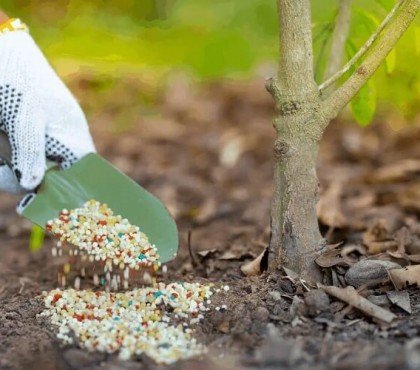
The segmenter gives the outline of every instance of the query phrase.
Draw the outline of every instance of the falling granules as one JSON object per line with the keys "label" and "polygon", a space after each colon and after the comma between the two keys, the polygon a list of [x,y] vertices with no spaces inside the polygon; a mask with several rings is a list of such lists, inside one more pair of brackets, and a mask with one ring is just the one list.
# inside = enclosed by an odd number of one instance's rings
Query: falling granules
{"label": "falling granules", "polygon": [[63,290],[57,289],[45,294],[44,300],[46,308],[40,315],[48,317],[52,323],[58,327],[57,337],[67,344],[78,343],[80,347],[92,351],[111,353],[119,352],[120,359],[129,359],[137,355],[145,354],[159,363],[169,364],[181,359],[186,359],[204,353],[206,348],[197,342],[192,336],[192,326],[204,317],[202,313],[209,310],[206,306],[212,293],[210,286],[201,285],[197,283],[174,283],[168,284],[158,283],[154,286],[121,293],[91,291]]}
{"label": "falling granules", "polygon": [[[71,259],[80,256],[80,260],[89,263],[96,263],[102,266],[104,275],[101,279],[98,275],[98,269],[93,278],[95,285],[99,285],[101,280],[108,289],[118,290],[122,287],[127,290],[129,277],[133,272],[142,270],[146,268],[156,271],[160,267],[159,257],[156,247],[150,243],[146,235],[136,226],[130,224],[128,220],[119,215],[114,215],[112,210],[107,205],[91,199],[81,207],[71,210],[62,210],[58,218],[48,221],[45,229],[58,239],[57,246],[52,249],[52,256],[61,256],[64,248]],[[58,275],[61,286],[66,286],[67,278],[71,268],[71,262],[64,265],[63,272]],[[80,288],[80,277],[75,277],[75,287]],[[80,275],[84,277],[83,269]],[[124,272],[119,274],[118,270]],[[115,274],[111,273],[116,270]]]}

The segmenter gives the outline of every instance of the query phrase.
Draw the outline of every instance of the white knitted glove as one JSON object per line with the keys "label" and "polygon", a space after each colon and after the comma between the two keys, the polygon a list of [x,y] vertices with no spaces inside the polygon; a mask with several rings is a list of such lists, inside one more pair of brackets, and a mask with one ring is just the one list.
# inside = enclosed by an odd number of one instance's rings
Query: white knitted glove
{"label": "white knitted glove", "polygon": [[46,169],[46,159],[58,162],[62,168],[66,168],[86,154],[95,150],[88,128],[85,116],[75,98],[56,74],[27,31],[12,31],[0,35],[0,127],[8,136],[12,150],[12,164],[13,172],[5,165],[0,166],[0,190],[12,192],[19,192],[34,189],[40,184]]}

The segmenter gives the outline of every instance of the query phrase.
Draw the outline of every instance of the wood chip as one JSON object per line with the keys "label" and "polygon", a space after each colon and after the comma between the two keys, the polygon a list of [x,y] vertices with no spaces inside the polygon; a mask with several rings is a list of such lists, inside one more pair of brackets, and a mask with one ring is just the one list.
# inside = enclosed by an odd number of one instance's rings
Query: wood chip
{"label": "wood chip", "polygon": [[353,287],[349,286],[345,288],[340,288],[333,286],[329,286],[319,285],[319,288],[323,289],[327,293],[347,303],[353,307],[358,309],[367,315],[373,318],[383,322],[388,323],[392,322],[397,316],[391,312],[376,305],[360,295]]}

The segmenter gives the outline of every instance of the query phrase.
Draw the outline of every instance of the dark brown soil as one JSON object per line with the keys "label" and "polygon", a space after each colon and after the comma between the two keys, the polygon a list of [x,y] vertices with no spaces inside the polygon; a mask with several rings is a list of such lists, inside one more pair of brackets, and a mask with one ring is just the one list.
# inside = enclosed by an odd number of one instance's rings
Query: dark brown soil
{"label": "dark brown soil", "polygon": [[[169,279],[227,282],[232,289],[216,295],[212,301],[214,307],[227,304],[228,310],[211,310],[197,329],[198,338],[209,345],[208,356],[172,365],[173,369],[369,369],[420,369],[420,299],[417,288],[409,288],[412,315],[393,305],[387,307],[399,316],[391,325],[380,324],[318,291],[308,293],[304,285],[281,272],[246,278],[239,268],[263,251],[269,236],[269,209],[272,186],[271,148],[274,134],[271,123],[274,108],[262,82],[210,84],[198,87],[181,77],[172,81],[169,88],[156,91],[137,80],[110,81],[102,90],[103,81],[86,76],[72,82],[72,86],[88,113],[99,152],[163,200],[176,218],[179,226],[181,245],[178,258],[169,265]],[[322,144],[319,161],[319,170],[322,192],[319,214],[322,229],[330,244],[340,242],[362,248],[350,255],[354,262],[370,252],[369,236],[381,224],[387,240],[397,240],[398,231],[404,228],[414,239],[419,237],[420,187],[420,126],[401,124],[396,117],[385,116],[368,129],[362,129],[342,120],[331,125]],[[113,356],[88,353],[74,347],[61,347],[49,325],[35,317],[43,308],[40,293],[55,287],[56,267],[48,252],[51,240],[47,240],[43,250],[31,254],[28,249],[29,223],[16,215],[14,209],[17,198],[0,194],[0,369],[162,369],[148,359],[121,363]],[[326,283],[345,284],[343,276],[349,265],[332,264],[325,271]],[[387,283],[360,290],[362,295],[382,295],[393,286]],[[408,260],[384,249],[378,256],[406,265]],[[191,232],[192,260],[187,243],[187,232]],[[139,107],[138,101],[148,102],[157,97],[157,102]]]}

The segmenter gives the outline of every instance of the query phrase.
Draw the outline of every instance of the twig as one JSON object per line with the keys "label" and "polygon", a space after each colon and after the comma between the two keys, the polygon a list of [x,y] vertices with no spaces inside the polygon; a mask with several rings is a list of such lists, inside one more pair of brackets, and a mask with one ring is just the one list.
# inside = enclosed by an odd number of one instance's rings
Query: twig
{"label": "twig", "polygon": [[395,314],[376,305],[360,295],[353,287],[349,286],[345,288],[340,288],[333,286],[329,286],[319,285],[319,288],[323,289],[327,293],[347,303],[351,306],[358,309],[368,315],[376,319],[386,323],[390,323],[396,318]]}
{"label": "twig", "polygon": [[192,248],[191,238],[192,236],[192,230],[188,230],[187,241],[188,249],[191,260],[192,265],[193,267],[197,267],[199,264],[199,263],[196,257]]}
{"label": "twig", "polygon": [[[360,58],[366,53],[382,31],[391,20],[404,1],[402,0],[398,2],[382,22],[379,26],[377,30],[372,34],[366,42],[348,62],[344,65],[342,69],[329,76],[327,72],[328,79],[322,83],[319,87],[320,91],[322,92],[342,77],[345,73],[349,71],[351,67],[355,65]],[[331,53],[330,58],[331,60]]]}

